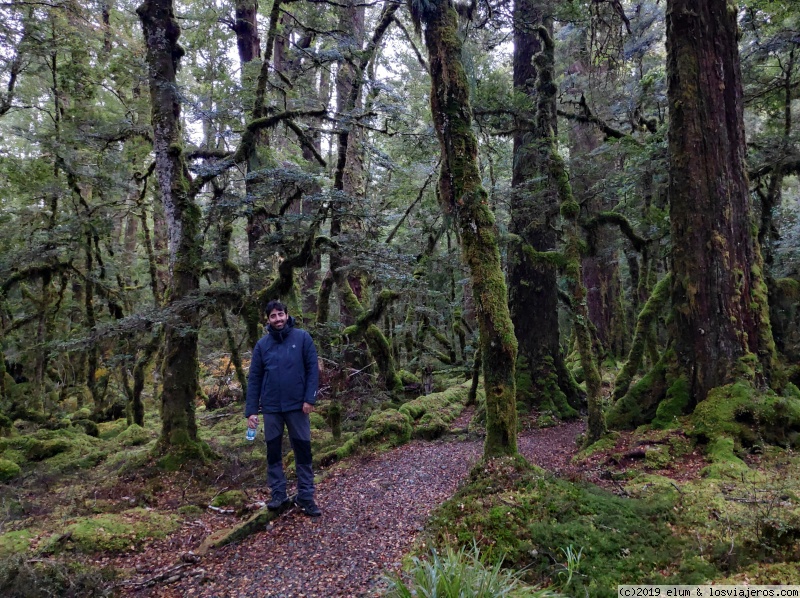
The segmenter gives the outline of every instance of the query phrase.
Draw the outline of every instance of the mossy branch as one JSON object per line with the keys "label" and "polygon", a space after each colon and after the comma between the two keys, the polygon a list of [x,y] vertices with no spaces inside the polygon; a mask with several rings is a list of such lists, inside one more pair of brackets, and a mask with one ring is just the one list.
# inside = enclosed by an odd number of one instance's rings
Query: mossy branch
{"label": "mossy branch", "polygon": [[553,268],[560,273],[565,269],[568,261],[563,252],[557,251],[541,251],[537,250],[531,245],[524,242],[521,236],[509,232],[505,237],[506,241],[512,244],[519,245],[523,254],[530,263],[540,268]]}
{"label": "mossy branch", "polygon": [[30,266],[13,272],[0,286],[0,292],[4,295],[12,288],[21,282],[53,275],[57,273],[69,270],[77,270],[73,267],[72,262],[58,262],[58,263],[47,265],[39,264]]}
{"label": "mossy branch", "polygon": [[287,119],[285,124],[293,131],[302,145],[307,148],[322,167],[327,167],[327,162],[319,153],[313,143],[308,138],[300,127],[291,119]]}
{"label": "mossy branch", "polygon": [[627,393],[633,377],[639,369],[650,330],[657,316],[666,304],[669,297],[671,275],[669,272],[655,287],[651,295],[638,315],[633,342],[626,362],[616,380],[612,398],[617,401]]}
{"label": "mossy branch", "polygon": [[610,211],[599,213],[587,222],[582,224],[583,228],[588,232],[593,232],[599,227],[605,225],[616,225],[620,230],[629,240],[636,251],[640,253],[644,250],[651,241],[637,234],[629,220],[624,215]]}
{"label": "mossy branch", "polygon": [[278,276],[270,285],[257,293],[255,299],[258,305],[263,305],[268,299],[284,297],[291,292],[294,285],[294,269],[308,265],[317,248],[326,243],[330,243],[329,239],[316,236],[320,223],[315,223],[311,228],[300,250],[295,254],[283,260],[278,267]]}
{"label": "mossy branch", "polygon": [[365,311],[361,307],[361,313],[357,318],[356,323],[348,327],[341,333],[345,336],[363,335],[368,327],[376,324],[380,319],[388,306],[401,296],[397,292],[390,290],[384,289],[378,296],[374,305],[369,311]]}
{"label": "mossy branch", "polygon": [[274,115],[257,118],[248,123],[242,135],[239,145],[235,151],[207,170],[193,179],[188,193],[189,197],[195,197],[206,184],[235,165],[244,161],[254,151],[257,141],[257,133],[262,130],[272,128],[282,122],[301,117],[321,117],[326,115],[326,109],[308,110],[290,110]]}
{"label": "mossy branch", "polygon": [[558,116],[586,124],[591,124],[597,127],[608,138],[621,139],[630,137],[630,135],[612,127],[591,113],[587,114],[577,114],[558,109],[557,112]]}
{"label": "mossy branch", "polygon": [[522,246],[523,253],[527,259],[539,267],[554,268],[561,273],[566,268],[568,261],[565,255],[559,251],[537,251],[530,245],[526,244]]}

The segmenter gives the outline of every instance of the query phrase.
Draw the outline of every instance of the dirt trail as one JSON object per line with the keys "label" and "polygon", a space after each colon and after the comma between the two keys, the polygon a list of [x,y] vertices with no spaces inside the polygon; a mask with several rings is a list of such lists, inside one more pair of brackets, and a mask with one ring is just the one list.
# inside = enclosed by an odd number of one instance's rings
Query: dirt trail
{"label": "dirt trail", "polygon": [[[380,586],[383,575],[399,569],[402,556],[409,550],[432,510],[452,495],[481,454],[482,441],[443,440],[434,442],[414,441],[383,454],[357,460],[347,468],[330,472],[317,487],[317,498],[324,515],[316,519],[306,518],[293,509],[263,532],[250,537],[239,544],[222,548],[205,556],[194,568],[205,573],[185,577],[169,585],[158,585],[147,590],[127,591],[127,595],[178,597],[188,596],[297,598],[303,597],[365,596]],[[575,453],[575,436],[583,430],[583,423],[575,422],[548,429],[534,429],[522,433],[519,438],[520,452],[533,463],[561,475],[569,473],[571,456]]]}

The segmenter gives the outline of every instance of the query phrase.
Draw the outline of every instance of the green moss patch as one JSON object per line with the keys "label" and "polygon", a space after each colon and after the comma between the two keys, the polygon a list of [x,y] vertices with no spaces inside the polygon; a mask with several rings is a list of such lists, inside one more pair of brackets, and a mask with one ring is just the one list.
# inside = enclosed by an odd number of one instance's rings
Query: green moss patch
{"label": "green moss patch", "polygon": [[147,430],[136,424],[132,424],[125,429],[117,434],[116,441],[122,446],[128,447],[145,445],[154,439],[148,432]]}
{"label": "green moss patch", "polygon": [[577,463],[586,459],[597,453],[609,451],[615,447],[620,436],[620,434],[616,432],[612,432],[582,450],[573,457],[572,461]]}
{"label": "green moss patch", "polygon": [[681,376],[674,381],[667,391],[665,399],[658,406],[656,412],[656,416],[652,423],[653,427],[660,429],[664,429],[673,428],[679,426],[678,418],[685,414],[690,404],[690,391],[688,383],[685,377]]}
{"label": "green moss patch", "polygon": [[[681,493],[676,505],[675,533],[694,540],[697,551],[721,571],[718,579],[770,563],[784,562],[788,565],[800,561],[800,499],[800,464],[796,457],[786,461],[784,454],[761,463],[765,472],[751,470],[746,476],[706,477],[681,485]],[[629,486],[627,490],[636,495],[636,490]],[[642,491],[652,493],[656,489],[650,488]]]}
{"label": "green moss patch", "polygon": [[215,496],[211,502],[211,506],[220,507],[230,507],[240,509],[244,507],[247,502],[247,497],[242,491],[234,490],[230,490],[222,493]]}
{"label": "green moss patch", "polygon": [[8,532],[0,535],[0,557],[4,557],[11,554],[22,553],[27,551],[35,534],[29,530],[25,529],[21,530]]}
{"label": "green moss patch", "polygon": [[737,446],[748,448],[766,443],[789,447],[800,445],[800,401],[792,396],[778,396],[771,392],[761,393],[754,390],[750,385],[741,382],[713,389],[709,393],[707,399],[698,404],[691,418],[691,433],[702,441],[711,442],[720,437],[724,437],[734,440]]}
{"label": "green moss patch", "polygon": [[749,473],[749,469],[745,463],[734,453],[734,443],[733,439],[726,437],[717,437],[707,445],[707,455],[712,464],[703,469],[702,474],[709,477],[719,478],[723,477],[738,478]]}
{"label": "green moss patch", "polygon": [[443,391],[420,397],[404,404],[399,408],[399,412],[408,417],[412,423],[414,436],[429,439],[439,437],[447,431],[451,422],[456,419],[463,409],[467,402],[470,384],[466,383],[455,386]]}
{"label": "green moss patch", "polygon": [[75,520],[64,528],[60,533],[53,534],[42,546],[42,552],[47,554],[68,551],[74,551],[88,554],[98,552],[120,552],[136,549],[143,541],[153,538],[162,538],[178,528],[179,524],[176,518],[139,508],[116,514],[103,514]]}
{"label": "green moss patch", "polygon": [[411,419],[407,414],[394,409],[388,409],[376,413],[369,417],[365,424],[365,428],[361,434],[360,439],[362,443],[387,442],[392,445],[399,445],[405,443],[410,439],[412,430],[411,423]]}
{"label": "green moss patch", "polygon": [[616,585],[624,583],[701,583],[716,576],[716,569],[693,552],[691,539],[676,536],[671,529],[676,520],[675,508],[680,494],[673,490],[638,499],[621,498],[595,487],[571,484],[509,458],[480,465],[474,469],[467,484],[435,514],[431,524],[435,542],[469,546],[474,540],[491,560],[505,558],[507,563],[517,569],[525,569],[529,581],[536,583],[558,581],[568,551],[575,557],[580,553],[579,561],[568,589],[571,595],[616,596]]}
{"label": "green moss patch", "polygon": [[13,461],[4,458],[0,458],[0,482],[5,482],[15,478],[20,474],[21,468]]}

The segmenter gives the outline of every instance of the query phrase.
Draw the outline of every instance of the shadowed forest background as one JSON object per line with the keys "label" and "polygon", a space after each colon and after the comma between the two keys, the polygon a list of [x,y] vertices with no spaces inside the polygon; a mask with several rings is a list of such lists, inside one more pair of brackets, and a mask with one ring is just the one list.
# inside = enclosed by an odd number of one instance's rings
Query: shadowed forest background
{"label": "shadowed forest background", "polygon": [[[317,343],[321,369],[320,401],[312,420],[315,463],[322,477],[409,442],[481,443],[482,457],[451,500],[438,507],[415,544],[406,546],[406,572],[446,557],[475,572],[502,562],[520,597],[543,585],[568,595],[616,595],[616,583],[800,583],[800,389],[800,134],[800,7],[789,1],[590,0],[390,1],[277,0],[101,2],[15,0],[0,5],[0,586],[7,595],[97,595],[138,590],[127,557],[209,515],[237,521],[206,523],[203,550],[213,551],[263,531],[263,445],[244,442],[243,404],[251,348],[263,333],[265,302],[280,298]],[[529,465],[519,443],[553,426],[569,434],[569,469]],[[369,592],[402,594],[400,578],[370,581]]]}

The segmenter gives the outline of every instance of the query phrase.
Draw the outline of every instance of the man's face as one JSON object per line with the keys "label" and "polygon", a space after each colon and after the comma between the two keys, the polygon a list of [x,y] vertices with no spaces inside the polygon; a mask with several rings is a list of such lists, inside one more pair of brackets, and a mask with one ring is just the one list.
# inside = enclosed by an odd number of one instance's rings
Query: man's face
{"label": "man's face", "polygon": [[281,330],[285,325],[289,316],[284,312],[276,309],[268,314],[268,320],[271,327],[276,330]]}

